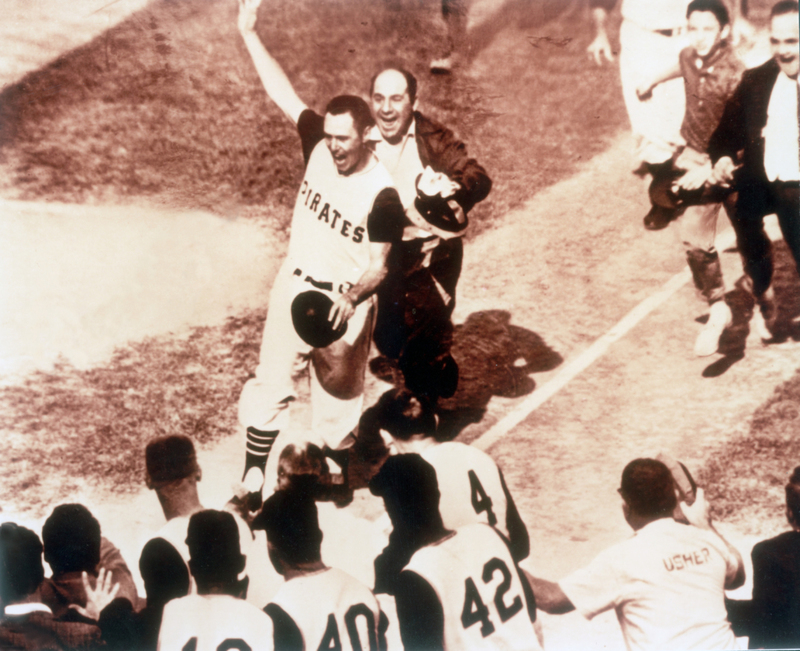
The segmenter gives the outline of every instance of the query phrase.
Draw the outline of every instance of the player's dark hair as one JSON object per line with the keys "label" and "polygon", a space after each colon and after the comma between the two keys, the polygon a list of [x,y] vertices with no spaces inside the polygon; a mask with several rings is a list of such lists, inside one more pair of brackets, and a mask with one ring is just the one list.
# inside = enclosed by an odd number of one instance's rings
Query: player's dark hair
{"label": "player's dark hair", "polygon": [[798,2],[794,0],[782,0],[773,6],[770,12],[770,18],[791,13],[798,13],[799,9]]}
{"label": "player's dark hair", "polygon": [[439,507],[440,493],[435,469],[418,454],[402,454],[390,456],[386,461],[379,472],[368,484],[372,494],[382,497],[395,530],[401,529],[412,534],[417,531],[439,530],[443,528]]}
{"label": "player's dark hair", "polygon": [[234,581],[243,567],[243,559],[240,549],[240,540],[239,531],[233,516],[228,512],[209,509],[193,514],[189,521],[186,541],[190,554],[190,569],[198,584]]}
{"label": "player's dark hair", "polygon": [[55,508],[44,524],[42,534],[45,560],[49,563],[54,573],[63,573],[75,571],[93,572],[100,560],[101,530],[99,523],[85,506],[78,504],[63,504]]}
{"label": "player's dark hair", "polygon": [[636,459],[628,464],[623,471],[620,490],[621,494],[633,512],[640,516],[653,519],[671,516],[677,502],[674,490],[674,480],[668,468],[661,462],[654,459]]}
{"label": "player's dark hair", "polygon": [[785,487],[786,501],[787,507],[794,517],[796,525],[800,525],[800,466],[797,466],[790,477],[789,481]]}
{"label": "player's dark hair", "polygon": [[715,16],[721,28],[724,27],[730,23],[730,16],[727,8],[721,0],[692,0],[687,7],[686,15],[687,19],[693,12],[710,12]]}
{"label": "player's dark hair", "polygon": [[194,445],[188,437],[181,435],[171,435],[153,439],[147,444],[145,452],[146,462],[146,468],[151,480],[155,482],[170,482],[183,479],[197,472],[199,468],[197,463]]}
{"label": "player's dark hair", "polygon": [[379,399],[375,409],[378,426],[388,432],[396,439],[406,441],[415,435],[422,434],[433,438],[436,433],[436,420],[433,406],[429,400],[424,397],[418,397],[406,388],[388,390]]}
{"label": "player's dark hair", "polygon": [[417,96],[417,79],[412,73],[400,65],[386,64],[379,69],[371,78],[369,92],[371,98],[373,93],[376,80],[382,73],[389,70],[393,70],[402,74],[406,81],[407,85],[407,89],[410,101],[413,104]]}
{"label": "player's dark hair", "polygon": [[190,581],[189,572],[186,563],[177,550],[171,543],[160,537],[156,537],[146,543],[140,556],[139,563],[140,574],[144,583],[148,606],[154,606],[160,604],[165,604],[172,599],[186,596],[190,588]]}
{"label": "player's dark hair", "polygon": [[34,592],[44,578],[44,572],[42,562],[42,554],[43,546],[36,533],[24,527],[9,522],[0,525],[0,614],[3,605],[15,602]]}
{"label": "player's dark hair", "polygon": [[339,115],[347,113],[351,115],[356,130],[361,135],[365,129],[370,127],[375,124],[368,105],[362,98],[351,95],[340,95],[332,99],[327,105],[325,110],[326,114]]}
{"label": "player's dark hair", "polygon": [[291,486],[297,486],[299,490],[309,489],[313,491],[323,475],[328,475],[329,471],[325,455],[319,446],[312,443],[307,443],[301,447],[294,444],[288,444],[281,452],[279,459],[279,474],[282,470]]}
{"label": "player's dark hair", "polygon": [[306,564],[321,560],[321,544],[323,535],[319,525],[318,513],[311,487],[296,484],[287,490],[279,490],[266,500],[259,515],[253,523],[253,527],[265,529],[269,543],[278,550],[284,559],[294,565]]}

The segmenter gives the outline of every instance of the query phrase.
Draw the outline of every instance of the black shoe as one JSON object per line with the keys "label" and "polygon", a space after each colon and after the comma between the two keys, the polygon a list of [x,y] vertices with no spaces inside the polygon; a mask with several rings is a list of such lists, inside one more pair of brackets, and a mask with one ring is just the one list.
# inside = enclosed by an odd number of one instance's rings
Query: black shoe
{"label": "black shoe", "polygon": [[675,219],[676,215],[676,211],[671,209],[664,208],[655,204],[650,210],[643,220],[644,227],[648,230],[653,231],[661,230],[667,227],[671,221]]}

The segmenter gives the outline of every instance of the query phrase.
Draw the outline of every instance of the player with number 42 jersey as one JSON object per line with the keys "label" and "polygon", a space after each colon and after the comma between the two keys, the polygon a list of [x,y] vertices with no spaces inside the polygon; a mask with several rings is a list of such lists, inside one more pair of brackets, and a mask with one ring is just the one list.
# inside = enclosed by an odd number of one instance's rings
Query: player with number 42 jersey
{"label": "player with number 42 jersey", "polygon": [[[516,563],[511,557],[505,543],[493,528],[482,524],[473,524],[458,529],[448,537],[418,550],[401,574],[395,596],[400,621],[427,621],[436,638],[442,633],[442,648],[446,650],[462,649],[477,650],[482,649],[535,650],[541,647],[534,625],[536,610],[533,596],[527,584],[520,579]],[[419,639],[425,632],[414,626],[413,640],[408,637],[409,629],[403,630],[405,648],[424,648],[415,644],[424,643],[427,650],[433,638]]]}

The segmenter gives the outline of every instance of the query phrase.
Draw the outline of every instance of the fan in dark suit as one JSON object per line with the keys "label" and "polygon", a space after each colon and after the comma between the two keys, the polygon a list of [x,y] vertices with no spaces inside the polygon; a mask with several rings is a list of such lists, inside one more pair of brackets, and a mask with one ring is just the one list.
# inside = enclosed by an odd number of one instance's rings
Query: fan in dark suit
{"label": "fan in dark suit", "polygon": [[763,340],[769,340],[773,337],[777,314],[771,282],[773,270],[771,246],[763,227],[763,216],[776,212],[784,238],[797,264],[800,259],[800,222],[798,203],[800,172],[798,157],[798,71],[799,51],[798,3],[793,0],[783,0],[772,7],[770,23],[770,41],[773,57],[766,63],[745,72],[739,86],[728,103],[720,123],[709,144],[709,153],[715,165],[713,180],[722,185],[734,185],[739,193],[735,216],[732,220],[737,236],[738,245],[759,309],[755,325]]}
{"label": "fan in dark suit", "polygon": [[756,544],[752,550],[753,571],[753,593],[751,601],[727,601],[729,618],[737,635],[749,635],[749,648],[800,648],[800,465],[794,471],[786,487],[786,515],[792,530]]}

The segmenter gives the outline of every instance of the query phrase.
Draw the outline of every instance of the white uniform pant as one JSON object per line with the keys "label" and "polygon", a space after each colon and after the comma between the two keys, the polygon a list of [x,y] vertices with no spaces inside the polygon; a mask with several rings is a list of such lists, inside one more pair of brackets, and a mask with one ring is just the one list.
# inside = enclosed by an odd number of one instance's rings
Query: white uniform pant
{"label": "white uniform pant", "polygon": [[650,99],[642,101],[637,98],[636,89],[639,84],[652,81],[653,76],[678,64],[680,50],[686,45],[685,38],[678,36],[668,36],[643,28],[628,20],[623,20],[620,31],[620,69],[623,95],[636,143],[636,156],[642,162],[655,164],[667,161],[683,142],[680,131],[685,109],[685,95],[683,78],[679,78],[660,84],[654,88]]}
{"label": "white uniform pant", "polygon": [[347,331],[343,337],[326,348],[315,349],[304,342],[297,334],[293,326],[290,308],[295,295],[311,290],[322,291],[335,300],[339,294],[318,289],[284,267],[277,277],[271,291],[269,309],[263,334],[256,376],[245,384],[240,398],[238,417],[243,428],[254,427],[263,431],[286,430],[289,423],[289,403],[295,399],[294,378],[303,371],[309,368],[312,417],[312,442],[336,449],[357,425],[362,412],[365,369],[370,347],[375,312],[373,296],[361,303],[349,321]]}

